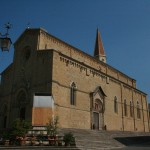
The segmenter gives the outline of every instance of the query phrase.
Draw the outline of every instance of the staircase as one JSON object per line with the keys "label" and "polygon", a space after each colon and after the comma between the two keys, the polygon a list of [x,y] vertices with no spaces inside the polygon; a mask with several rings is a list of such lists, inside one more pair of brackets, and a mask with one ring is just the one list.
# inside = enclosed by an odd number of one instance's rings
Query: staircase
{"label": "staircase", "polygon": [[84,150],[92,150],[109,149],[113,149],[113,148],[117,149],[125,147],[125,145],[121,143],[125,143],[125,142],[119,142],[120,140],[115,140],[120,138],[124,141],[126,140],[126,142],[132,144],[132,141],[127,141],[128,139],[125,137],[131,137],[146,136],[150,136],[150,133],[146,133],[132,132],[112,131],[100,131],[94,130],[76,129],[62,129],[59,131],[61,135],[67,132],[72,132],[74,135],[76,139],[76,145],[79,149]]}
{"label": "staircase", "polygon": [[[106,150],[114,149],[116,150],[117,149],[125,147],[127,145],[133,145],[138,143],[138,144],[146,142],[150,144],[150,133],[139,132],[135,132],[111,131],[106,131],[102,130],[100,131],[96,130],[76,129],[67,128],[63,128],[58,130],[58,135],[63,137],[64,133],[72,132],[74,134],[75,138],[76,146],[69,147],[61,146],[50,146],[46,144],[45,146],[44,142],[42,146],[37,145],[31,146],[30,147],[30,143],[25,146],[4,146],[0,145],[0,149],[2,149],[9,150],[7,149],[16,150],[22,149],[26,150],[28,149],[51,150],[49,149],[56,150],[62,150],[60,149],[69,150],[101,150],[108,149]],[[32,134],[38,135],[42,131],[43,134],[47,134],[47,131],[44,129],[32,129],[34,130],[29,130],[29,135]]]}

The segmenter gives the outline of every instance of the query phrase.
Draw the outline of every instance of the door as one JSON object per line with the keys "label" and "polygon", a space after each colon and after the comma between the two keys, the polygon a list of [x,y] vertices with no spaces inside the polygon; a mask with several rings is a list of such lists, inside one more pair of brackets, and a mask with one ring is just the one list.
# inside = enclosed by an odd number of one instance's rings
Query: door
{"label": "door", "polygon": [[99,130],[99,113],[93,112],[93,129]]}
{"label": "door", "polygon": [[7,122],[7,116],[5,116],[4,119],[4,123],[3,127],[6,128]]}
{"label": "door", "polygon": [[25,107],[24,107],[20,109],[20,119],[25,120],[25,114],[26,110]]}

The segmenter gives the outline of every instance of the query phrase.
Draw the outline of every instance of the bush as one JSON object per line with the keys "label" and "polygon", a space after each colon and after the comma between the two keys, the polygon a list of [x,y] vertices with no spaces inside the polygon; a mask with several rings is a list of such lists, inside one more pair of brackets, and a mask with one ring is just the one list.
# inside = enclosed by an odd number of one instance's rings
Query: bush
{"label": "bush", "polygon": [[2,139],[5,140],[9,140],[10,138],[10,131],[5,130],[2,134]]}
{"label": "bush", "polygon": [[13,123],[12,134],[11,132],[12,136],[17,137],[15,136],[23,137],[31,127],[31,123],[27,121],[19,119],[18,117]]}
{"label": "bush", "polygon": [[73,133],[69,132],[70,133],[65,133],[64,136],[64,141],[66,145],[71,144],[73,142],[75,142],[75,137],[74,139]]}
{"label": "bush", "polygon": [[58,131],[57,132],[58,128],[58,124],[59,124],[58,120],[58,116],[57,116],[53,119],[54,118],[50,118],[47,124],[47,134],[51,136],[55,136],[56,135]]}
{"label": "bush", "polygon": [[21,118],[16,118],[18,119],[14,120],[11,132],[10,133],[10,142],[11,144],[15,144],[19,145],[20,143],[24,138],[27,132],[31,127],[31,123],[27,121],[23,120],[19,119]]}

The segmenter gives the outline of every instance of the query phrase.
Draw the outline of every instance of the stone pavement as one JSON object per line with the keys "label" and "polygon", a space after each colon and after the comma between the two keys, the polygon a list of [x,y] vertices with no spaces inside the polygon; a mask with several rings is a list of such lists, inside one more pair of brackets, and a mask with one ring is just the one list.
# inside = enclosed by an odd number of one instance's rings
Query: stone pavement
{"label": "stone pavement", "polygon": [[115,131],[98,131],[94,130],[76,129],[60,129],[59,132],[60,136],[62,133],[62,135],[67,132],[72,132],[74,135],[76,139],[76,147],[65,147],[61,146],[57,147],[49,146],[31,146],[11,147],[6,147],[1,145],[0,148],[0,149],[9,150],[21,150],[19,149],[28,150],[80,150],[112,150],[129,149],[131,150],[132,148],[139,147],[139,146],[142,147],[149,148],[150,150],[150,133],[129,132]]}
{"label": "stone pavement", "polygon": [[[143,142],[147,139],[148,141],[150,137],[150,133],[146,133],[142,132],[143,133],[137,132],[132,132],[114,131],[105,131],[103,130],[99,131],[95,130],[71,129],[63,129],[59,131],[61,132],[59,133],[63,133],[62,134],[66,132],[72,132],[76,138],[76,145],[79,149],[84,150],[100,150],[104,149],[108,150],[113,149],[121,149],[129,145],[126,144],[130,144],[130,145],[134,143],[135,144],[137,140],[139,144],[139,141]],[[142,135],[142,138],[138,138],[141,137]],[[125,140],[126,142],[126,143],[124,142]],[[130,138],[133,137],[135,138]],[[131,139],[133,140],[128,140]]]}
{"label": "stone pavement", "polygon": [[78,148],[74,147],[68,147],[60,146],[62,147],[58,146],[60,147],[52,146],[0,146],[0,150],[80,150]]}

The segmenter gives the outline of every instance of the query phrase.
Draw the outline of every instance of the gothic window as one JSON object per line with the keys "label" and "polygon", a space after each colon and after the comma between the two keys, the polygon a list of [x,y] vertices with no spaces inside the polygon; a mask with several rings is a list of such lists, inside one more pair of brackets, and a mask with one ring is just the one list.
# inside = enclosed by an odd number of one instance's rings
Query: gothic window
{"label": "gothic window", "polygon": [[23,106],[20,110],[20,119],[25,120],[25,116],[26,108],[24,107]]}
{"label": "gothic window", "polygon": [[70,93],[70,103],[71,105],[75,105],[76,91],[76,84],[74,82],[71,84]]}
{"label": "gothic window", "polygon": [[31,53],[31,49],[30,46],[26,46],[23,51],[24,51],[24,60],[26,60],[27,61],[30,57]]}
{"label": "gothic window", "polygon": [[45,44],[45,49],[47,49],[47,44]]}
{"label": "gothic window", "polygon": [[115,95],[114,100],[114,112],[117,113],[118,113],[118,106],[117,97]]}
{"label": "gothic window", "polygon": [[6,128],[7,124],[7,116],[4,117],[4,122],[3,127]]}
{"label": "gothic window", "polygon": [[6,128],[7,124],[7,107],[8,106],[4,105],[3,112],[3,127]]}
{"label": "gothic window", "polygon": [[26,102],[26,93],[24,91],[20,91],[17,97],[17,99],[19,106],[21,106],[25,104]]}
{"label": "gothic window", "polygon": [[17,104],[19,108],[19,113],[18,111],[19,116],[18,117],[23,120],[25,120],[26,113],[26,109],[27,99],[25,91],[24,92],[23,90],[19,92],[17,96]]}
{"label": "gothic window", "polygon": [[130,101],[130,117],[133,117],[133,113],[134,109],[132,101]]}
{"label": "gothic window", "polygon": [[127,116],[127,107],[126,98],[124,101],[124,115]]}
{"label": "gothic window", "polygon": [[0,75],[0,85],[2,82],[2,75]]}
{"label": "gothic window", "polygon": [[137,118],[141,118],[140,107],[139,106],[139,102],[137,100]]}

